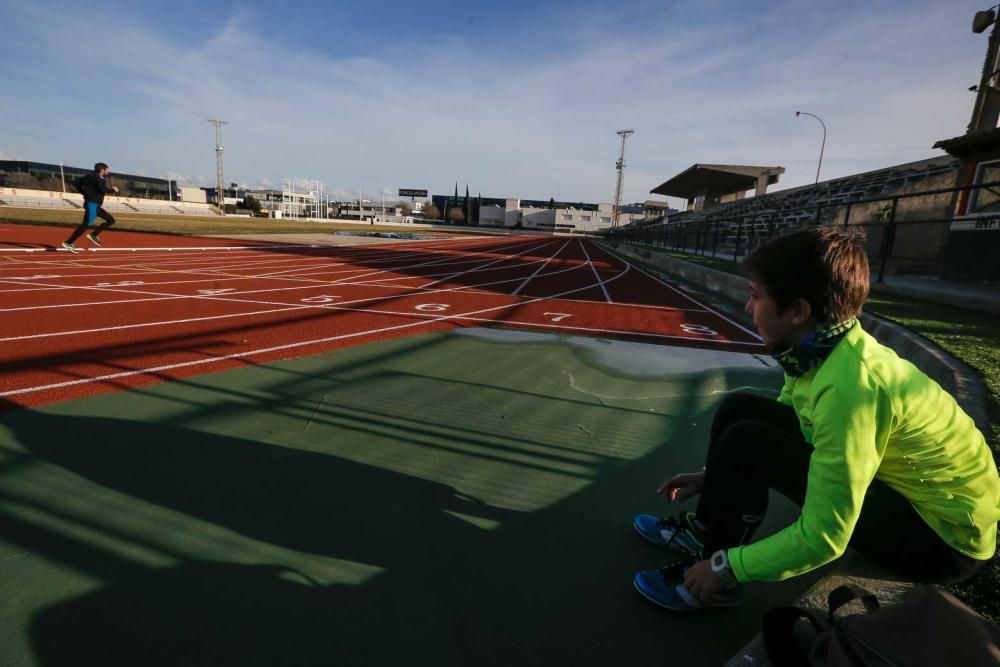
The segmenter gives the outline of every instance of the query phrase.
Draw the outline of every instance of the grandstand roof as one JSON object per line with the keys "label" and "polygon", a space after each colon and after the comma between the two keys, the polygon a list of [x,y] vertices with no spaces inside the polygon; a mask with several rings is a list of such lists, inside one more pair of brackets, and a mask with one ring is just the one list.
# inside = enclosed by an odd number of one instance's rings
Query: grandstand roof
{"label": "grandstand roof", "polygon": [[729,193],[746,191],[756,187],[758,178],[766,175],[768,186],[777,183],[780,175],[786,170],[782,167],[709,164],[695,164],[684,171],[651,190],[650,193],[687,198],[694,197],[708,191]]}
{"label": "grandstand roof", "polygon": [[941,140],[935,143],[932,147],[943,149],[951,155],[958,157],[967,157],[985,154],[994,154],[1000,152],[1000,128],[977,131],[949,139]]}

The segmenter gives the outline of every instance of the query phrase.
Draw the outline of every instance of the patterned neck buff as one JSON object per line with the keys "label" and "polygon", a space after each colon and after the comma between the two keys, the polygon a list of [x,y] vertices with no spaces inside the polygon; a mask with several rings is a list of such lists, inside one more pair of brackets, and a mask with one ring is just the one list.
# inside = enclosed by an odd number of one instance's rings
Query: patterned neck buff
{"label": "patterned neck buff", "polygon": [[771,355],[782,367],[787,374],[793,377],[799,377],[820,365],[827,357],[838,342],[857,321],[856,317],[831,325],[818,327],[799,342],[782,350],[772,350]]}

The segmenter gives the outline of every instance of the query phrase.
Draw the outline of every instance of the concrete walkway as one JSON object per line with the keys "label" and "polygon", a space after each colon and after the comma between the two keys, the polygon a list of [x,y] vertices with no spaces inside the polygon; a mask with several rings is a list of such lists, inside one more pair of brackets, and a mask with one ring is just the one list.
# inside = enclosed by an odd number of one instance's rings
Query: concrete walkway
{"label": "concrete walkway", "polygon": [[995,286],[944,280],[926,277],[893,275],[885,277],[884,282],[872,282],[872,290],[912,297],[994,314],[1000,314],[1000,286]]}

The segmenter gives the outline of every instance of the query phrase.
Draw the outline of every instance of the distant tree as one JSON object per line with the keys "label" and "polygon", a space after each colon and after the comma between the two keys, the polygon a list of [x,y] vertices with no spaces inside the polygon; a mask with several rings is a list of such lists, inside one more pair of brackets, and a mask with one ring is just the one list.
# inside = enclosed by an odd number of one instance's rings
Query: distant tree
{"label": "distant tree", "polygon": [[7,187],[27,189],[39,189],[39,181],[32,174],[25,172],[15,172],[7,175]]}
{"label": "distant tree", "polygon": [[237,204],[224,204],[224,212],[228,214],[233,214],[237,213]]}
{"label": "distant tree", "polygon": [[423,217],[426,219],[436,220],[441,218],[441,212],[439,208],[433,203],[429,203],[422,208]]}
{"label": "distant tree", "polygon": [[412,205],[404,201],[397,202],[397,210],[400,216],[409,216],[412,212]]}
{"label": "distant tree", "polygon": [[255,216],[260,215],[261,209],[261,205],[259,201],[250,194],[246,194],[242,203],[243,208],[250,210]]}
{"label": "distant tree", "polygon": [[550,209],[555,209],[556,207],[555,201],[554,198],[550,198],[550,201],[548,207]]}
{"label": "distant tree", "polygon": [[462,224],[465,220],[465,216],[461,208],[456,206],[452,208],[448,211],[447,218],[448,222],[455,224]]}
{"label": "distant tree", "polygon": [[[51,177],[49,178],[44,178],[40,179],[39,184],[40,189],[57,192],[62,192],[62,179],[58,177]],[[67,183],[67,188],[68,191],[72,192],[71,184]]]}

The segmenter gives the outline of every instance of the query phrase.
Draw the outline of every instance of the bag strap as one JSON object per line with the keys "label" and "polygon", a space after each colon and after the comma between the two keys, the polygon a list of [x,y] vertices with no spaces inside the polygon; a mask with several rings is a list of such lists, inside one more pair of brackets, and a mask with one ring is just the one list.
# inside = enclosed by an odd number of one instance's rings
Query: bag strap
{"label": "bag strap", "polygon": [[763,619],[762,632],[763,639],[768,656],[774,667],[803,667],[808,665],[807,655],[803,651],[795,637],[793,629],[799,619],[806,619],[818,634],[831,628],[831,623],[825,615],[815,610],[791,606],[776,606],[767,611]]}
{"label": "bag strap", "polygon": [[881,607],[875,594],[868,590],[862,587],[849,584],[844,584],[834,589],[829,593],[828,598],[829,622],[835,622],[835,612],[842,607],[852,601],[857,600],[861,600],[867,613],[872,613]]}

